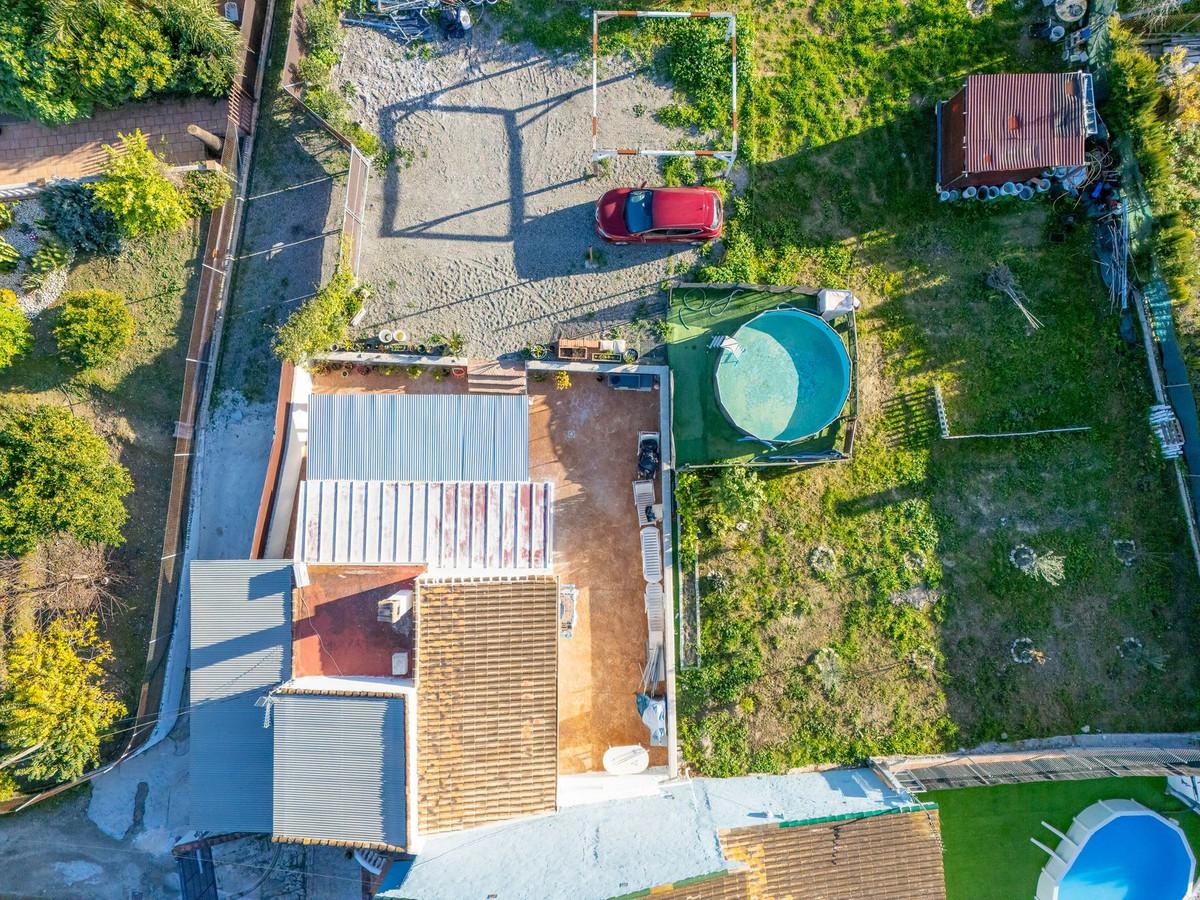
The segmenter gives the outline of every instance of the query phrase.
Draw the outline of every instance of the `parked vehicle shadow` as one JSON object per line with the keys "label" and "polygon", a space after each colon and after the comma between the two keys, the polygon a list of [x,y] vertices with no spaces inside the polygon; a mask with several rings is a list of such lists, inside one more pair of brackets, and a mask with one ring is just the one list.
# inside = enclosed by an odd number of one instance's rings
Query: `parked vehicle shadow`
{"label": "parked vehicle shadow", "polygon": [[593,230],[594,202],[583,202],[542,215],[531,216],[516,228],[513,236],[514,256],[517,272],[522,278],[540,279],[594,269],[599,272],[639,265],[666,258],[672,251],[672,246],[659,244],[619,246],[603,243]]}

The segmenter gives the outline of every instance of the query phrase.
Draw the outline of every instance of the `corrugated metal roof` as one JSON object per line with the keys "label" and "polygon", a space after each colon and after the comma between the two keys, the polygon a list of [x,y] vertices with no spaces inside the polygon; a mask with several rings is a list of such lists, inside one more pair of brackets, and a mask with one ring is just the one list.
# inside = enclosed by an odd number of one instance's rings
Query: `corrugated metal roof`
{"label": "corrugated metal roof", "polygon": [[274,835],[279,838],[405,849],[407,840],[405,701],[402,697],[376,698],[296,694],[276,696],[273,705],[275,764],[274,795]]}
{"label": "corrugated metal roof", "polygon": [[346,563],[427,565],[430,569],[459,571],[474,570],[545,570],[551,564],[553,489],[549,482],[453,482],[335,481],[306,481],[301,488],[297,514],[297,558],[310,563]]}
{"label": "corrugated metal roof", "polygon": [[254,701],[291,674],[291,566],[275,560],[249,561],[193,561],[190,567],[191,644],[190,673],[191,730],[190,747],[191,821],[198,830],[270,832],[272,824],[272,732],[263,727],[264,714]]}
{"label": "corrugated metal roof", "polygon": [[526,395],[475,394],[435,395],[367,393],[363,394],[317,394],[311,395],[307,475],[314,480],[405,481],[528,481],[529,411]]}
{"label": "corrugated metal roof", "polygon": [[1084,147],[1087,128],[1085,113],[1085,86],[1079,73],[973,74],[966,79],[966,167],[968,172],[1015,171],[1084,164]]}

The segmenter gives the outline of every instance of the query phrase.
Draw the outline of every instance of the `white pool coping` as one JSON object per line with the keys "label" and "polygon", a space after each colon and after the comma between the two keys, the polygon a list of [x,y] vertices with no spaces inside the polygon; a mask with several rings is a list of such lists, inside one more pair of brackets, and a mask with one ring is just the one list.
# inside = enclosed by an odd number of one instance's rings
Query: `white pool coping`
{"label": "white pool coping", "polygon": [[1115,819],[1127,816],[1147,816],[1156,818],[1175,831],[1187,852],[1190,863],[1187,888],[1179,900],[1189,897],[1195,880],[1196,859],[1186,835],[1178,823],[1132,800],[1117,799],[1099,801],[1087,807],[1076,816],[1066,835],[1043,821],[1045,827],[1061,839],[1057,849],[1053,850],[1034,838],[1030,840],[1051,855],[1038,879],[1036,900],[1060,900],[1061,883],[1092,836]]}

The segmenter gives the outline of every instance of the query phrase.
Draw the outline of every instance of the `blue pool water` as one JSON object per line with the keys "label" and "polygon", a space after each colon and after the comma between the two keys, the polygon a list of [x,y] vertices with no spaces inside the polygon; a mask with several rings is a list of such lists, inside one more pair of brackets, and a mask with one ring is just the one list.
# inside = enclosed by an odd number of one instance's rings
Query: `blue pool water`
{"label": "blue pool water", "polygon": [[755,437],[786,443],[820,432],[838,417],[847,399],[851,384],[850,358],[841,337],[819,317],[790,307],[764,312],[739,328],[734,335],[741,348],[740,356],[724,351],[718,361],[715,378],[719,405],[737,428]]}
{"label": "blue pool water", "polygon": [[1090,836],[1060,883],[1060,900],[1182,900],[1189,887],[1191,861],[1183,836],[1156,815],[1123,815],[1111,820]]}

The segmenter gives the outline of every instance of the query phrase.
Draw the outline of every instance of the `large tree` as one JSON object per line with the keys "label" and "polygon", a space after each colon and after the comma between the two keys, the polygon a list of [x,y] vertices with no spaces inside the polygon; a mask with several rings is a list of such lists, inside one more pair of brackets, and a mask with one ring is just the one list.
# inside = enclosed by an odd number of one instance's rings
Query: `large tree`
{"label": "large tree", "polygon": [[109,448],[86,421],[61,406],[48,405],[11,414],[0,428],[0,552],[21,556],[30,551],[43,539],[62,531],[84,541],[118,545],[124,541],[120,531],[128,516],[122,498],[133,490],[133,483],[126,469],[112,459]]}
{"label": "large tree", "polygon": [[44,630],[30,630],[18,635],[6,651],[7,685],[0,707],[0,737],[6,746],[5,756],[35,748],[16,772],[34,782],[65,781],[75,778],[99,762],[102,733],[127,710],[104,686],[104,664],[113,658],[109,644],[98,637],[95,617],[54,619]]}
{"label": "large tree", "polygon": [[165,93],[224,96],[233,84],[238,29],[223,18],[213,0],[5,0],[0,17],[0,109],[53,125],[92,115],[96,107],[112,107],[154,94]]}

